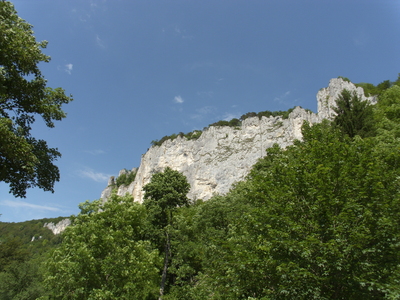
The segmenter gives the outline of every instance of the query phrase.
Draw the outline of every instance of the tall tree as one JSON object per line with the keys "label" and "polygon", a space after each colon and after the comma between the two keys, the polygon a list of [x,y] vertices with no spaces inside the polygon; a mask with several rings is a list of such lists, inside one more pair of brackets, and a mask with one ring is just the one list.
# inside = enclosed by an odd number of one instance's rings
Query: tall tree
{"label": "tall tree", "polygon": [[113,194],[109,200],[103,204],[99,200],[91,202],[86,202],[80,205],[81,212],[73,221],[72,225],[65,230],[62,244],[53,253],[46,264],[45,284],[53,294],[51,299],[146,299],[154,299],[157,294],[157,285],[160,261],[158,251],[152,248],[149,241],[145,241],[144,237],[147,219],[145,206],[132,201],[132,197],[128,196],[122,197]]}
{"label": "tall tree", "polygon": [[362,101],[362,99],[357,95],[355,91],[351,92],[345,89],[341,93],[336,100],[336,107],[333,108],[337,115],[334,119],[334,124],[340,128],[342,132],[352,138],[357,135],[364,137],[373,135],[373,112],[371,104],[367,101]]}
{"label": "tall tree", "polygon": [[72,100],[72,96],[66,96],[64,90],[60,88],[53,89],[46,86],[46,80],[41,73],[38,65],[42,62],[50,62],[50,57],[41,52],[46,47],[47,41],[37,42],[33,34],[32,26],[19,17],[10,1],[0,1],[0,43],[1,47],[0,56],[0,180],[9,184],[11,193],[18,197],[25,197],[26,189],[32,187],[38,187],[46,191],[53,191],[54,183],[59,180],[59,169],[52,162],[62,155],[54,148],[49,148],[45,141],[34,138],[31,134],[31,126],[35,121],[36,116],[41,116],[48,127],[53,128],[55,120],[60,120],[66,117],[65,112],[61,109],[62,105],[68,103]]}
{"label": "tall tree", "polygon": [[179,207],[185,206],[190,204],[186,194],[190,191],[190,186],[185,176],[178,172],[168,167],[162,172],[152,175],[151,182],[144,186],[143,190],[145,191],[144,204],[147,208],[151,217],[151,221],[153,225],[163,236],[162,240],[164,245],[164,264],[160,286],[160,295],[159,299],[163,298],[167,276],[168,267],[170,263],[171,249],[171,245],[170,228],[172,224],[173,216],[173,212]]}

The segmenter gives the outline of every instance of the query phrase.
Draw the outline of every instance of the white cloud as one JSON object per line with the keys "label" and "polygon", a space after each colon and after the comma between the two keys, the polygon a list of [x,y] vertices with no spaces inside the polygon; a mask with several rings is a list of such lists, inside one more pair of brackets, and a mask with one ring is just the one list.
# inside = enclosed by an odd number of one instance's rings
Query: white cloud
{"label": "white cloud", "polygon": [[184,99],[179,95],[174,97],[174,101],[175,103],[179,103],[180,104],[184,102]]}
{"label": "white cloud", "polygon": [[64,70],[70,75],[71,75],[73,68],[73,64],[70,63],[65,65],[65,69]]}
{"label": "white cloud", "polygon": [[94,170],[88,168],[84,170],[79,170],[79,175],[82,177],[91,179],[97,182],[107,182],[109,178],[111,175],[99,172],[95,172]]}
{"label": "white cloud", "polygon": [[19,200],[12,200],[14,201],[8,200],[4,200],[0,202],[1,205],[16,208],[26,208],[38,210],[58,211],[62,211],[60,209],[53,207],[49,206],[45,206],[33,204]]}

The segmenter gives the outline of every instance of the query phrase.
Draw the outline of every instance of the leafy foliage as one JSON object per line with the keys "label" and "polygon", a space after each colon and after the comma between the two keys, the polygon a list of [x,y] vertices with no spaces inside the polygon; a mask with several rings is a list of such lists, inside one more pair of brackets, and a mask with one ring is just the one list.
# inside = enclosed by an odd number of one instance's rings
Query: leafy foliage
{"label": "leafy foliage", "polygon": [[[32,253],[37,254],[43,253],[59,244],[61,241],[61,235],[54,235],[51,230],[43,226],[46,223],[51,223],[49,222],[57,223],[66,217],[59,217],[57,218],[48,218],[37,220],[33,220],[15,223],[0,222],[0,243],[6,243],[13,240],[18,240],[20,243],[20,247]],[[34,241],[31,239],[34,238]]]}
{"label": "leafy foliage", "polygon": [[59,169],[52,162],[62,155],[54,148],[49,148],[45,140],[38,140],[31,135],[31,126],[34,122],[37,115],[41,116],[48,127],[54,127],[54,121],[64,119],[66,115],[61,108],[63,104],[68,103],[73,99],[65,95],[64,90],[60,88],[53,89],[46,86],[46,81],[38,67],[39,62],[49,62],[51,58],[42,53],[41,49],[46,47],[47,41],[37,42],[33,34],[32,26],[18,16],[12,4],[8,1],[0,1],[0,26],[2,34],[0,36],[1,51],[0,58],[0,180],[10,185],[10,193],[17,197],[24,197],[28,188],[38,187],[46,191],[53,191],[54,182],[59,180]]}
{"label": "leafy foliage", "polygon": [[16,299],[35,300],[42,296],[46,295],[42,281],[43,280],[40,268],[40,264],[43,260],[43,256],[35,259],[29,258],[22,262],[14,262],[6,267],[4,271],[0,273],[0,298],[6,300]]}
{"label": "leafy foliage", "polygon": [[374,135],[373,112],[372,105],[368,101],[364,101],[357,95],[355,91],[352,94],[349,90],[344,89],[336,100],[336,107],[332,108],[337,114],[333,121],[336,126],[341,129],[342,132],[352,138],[356,135],[363,137],[371,136]]}
{"label": "leafy foliage", "polygon": [[189,202],[187,195],[190,189],[190,185],[187,181],[185,176],[178,172],[167,167],[164,171],[153,175],[150,182],[143,189],[145,193],[143,205],[147,208],[149,215],[149,219],[153,227],[151,229],[153,233],[153,241],[159,246],[163,245],[164,251],[164,265],[161,277],[160,290],[160,298],[164,295],[165,287],[167,280],[167,275],[172,253],[171,246],[171,232],[170,232],[173,221],[173,213],[180,207],[188,206]]}
{"label": "leafy foliage", "polygon": [[344,80],[346,82],[351,82],[349,78],[341,76],[338,76],[338,78],[340,78]]}
{"label": "leafy foliage", "polygon": [[135,180],[137,172],[137,170],[133,170],[131,171],[126,171],[126,173],[124,173],[118,176],[115,183],[116,183],[117,188],[118,187],[122,185],[128,186],[131,183]]}
{"label": "leafy foliage", "polygon": [[[227,197],[233,205],[228,207],[226,233],[223,239],[219,239],[206,249],[206,259],[203,271],[193,289],[199,289],[199,294],[208,293],[203,299],[246,299],[250,297],[258,299],[288,299],[353,299],[358,298],[375,299],[397,294],[399,239],[399,205],[397,171],[387,164],[374,149],[375,141],[343,138],[341,134],[326,122],[312,127],[306,125],[303,132],[305,140],[283,150],[276,146],[268,151],[268,155],[255,166],[246,182],[239,184]],[[240,214],[229,213],[229,209],[240,209]]]}
{"label": "leafy foliage", "polygon": [[354,84],[358,87],[362,87],[364,91],[364,95],[367,96],[378,96],[378,97],[383,94],[386,90],[395,85],[400,86],[400,73],[396,81],[394,81],[386,80],[380,83],[376,86],[370,83],[360,83]]}
{"label": "leafy foliage", "polygon": [[198,130],[194,130],[194,131],[184,134],[185,133],[181,132],[178,134],[173,134],[169,136],[164,136],[162,139],[158,140],[154,140],[151,142],[152,146],[161,146],[165,141],[169,140],[173,140],[179,137],[183,138],[183,137],[187,139],[188,140],[196,140],[201,136],[202,132],[203,131]]}
{"label": "leafy foliage", "polygon": [[42,270],[40,270],[42,262],[46,259],[47,252],[54,248],[60,243],[63,238],[59,235],[55,235],[47,228],[43,227],[45,223],[51,222],[56,223],[64,218],[58,218],[34,220],[17,223],[6,223],[0,222],[0,299],[36,299],[42,296],[46,295],[43,284]]}
{"label": "leafy foliage", "polygon": [[209,126],[222,126],[237,127],[241,126],[241,120],[237,119],[238,118],[234,118],[229,121],[223,120],[210,124]]}
{"label": "leafy foliage", "polygon": [[[76,217],[72,226],[65,231],[65,239],[46,264],[47,293],[39,283],[41,277],[27,258],[25,250],[12,234],[7,234],[7,244],[0,244],[0,297],[7,299],[27,297],[26,291],[42,299],[155,299],[159,296],[157,286],[161,278],[159,299],[199,300],[214,299],[400,299],[400,199],[399,195],[400,145],[400,86],[394,84],[380,94],[378,104],[368,112],[368,117],[373,119],[371,134],[359,134],[366,128],[357,129],[356,134],[343,134],[343,127],[336,123],[327,121],[311,126],[307,123],[302,126],[303,139],[284,149],[277,146],[268,149],[267,156],[259,160],[245,180],[236,184],[227,195],[217,195],[205,202],[200,200],[190,203],[186,196],[190,187],[183,175],[169,168],[153,175],[150,183],[144,187],[145,197],[144,204],[133,203],[132,198],[112,196],[110,202],[88,201],[80,205],[81,213]],[[365,109],[351,93],[344,93],[343,117],[346,122],[360,121]]]}
{"label": "leafy foliage", "polygon": [[150,242],[144,240],[146,224],[146,211],[144,206],[134,202],[131,197],[119,197],[113,194],[109,200],[102,205],[100,200],[90,202],[86,202],[81,205],[81,213],[74,220],[72,225],[65,230],[63,242],[59,248],[53,252],[46,264],[47,269],[46,280],[47,287],[53,294],[50,299],[146,299],[157,292],[156,281],[159,263],[158,252],[152,248]]}
{"label": "leafy foliage", "polygon": [[155,211],[155,225],[161,228],[163,228],[169,224],[171,220],[169,219],[172,212],[179,207],[186,206],[190,203],[187,195],[190,189],[190,186],[186,179],[186,177],[179,172],[167,167],[164,171],[153,175],[150,182],[144,186],[143,191],[145,192],[143,204],[151,211]]}

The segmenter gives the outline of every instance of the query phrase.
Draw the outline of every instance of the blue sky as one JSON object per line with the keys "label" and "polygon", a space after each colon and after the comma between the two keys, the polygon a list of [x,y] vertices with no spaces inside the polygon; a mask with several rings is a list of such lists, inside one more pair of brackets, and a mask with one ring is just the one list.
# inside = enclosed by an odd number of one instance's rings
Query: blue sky
{"label": "blue sky", "polygon": [[330,79],[339,76],[349,77],[353,82],[368,82],[376,84],[388,79],[395,80],[400,70],[400,1],[396,0],[261,0],[203,0],[150,1],[126,0],[14,0],[18,15],[34,26],[36,40],[48,40],[50,45],[43,51],[52,57],[51,63],[40,65],[50,87],[63,87],[75,100],[63,108],[69,115],[51,130],[38,121],[32,134],[49,142],[49,146],[58,148],[63,157],[56,162],[60,169],[61,181],[55,185],[55,193],[34,189],[28,191],[26,199],[15,199],[8,191],[8,186],[0,182],[0,222],[14,222],[49,217],[66,216],[79,213],[78,204],[86,200],[98,199],[110,175],[117,175],[120,169],[138,167],[142,156],[150,146],[151,141],[173,133],[184,132],[200,129],[216,121],[240,116],[250,111],[285,110],[297,105],[316,111],[316,94],[319,89],[328,85]]}

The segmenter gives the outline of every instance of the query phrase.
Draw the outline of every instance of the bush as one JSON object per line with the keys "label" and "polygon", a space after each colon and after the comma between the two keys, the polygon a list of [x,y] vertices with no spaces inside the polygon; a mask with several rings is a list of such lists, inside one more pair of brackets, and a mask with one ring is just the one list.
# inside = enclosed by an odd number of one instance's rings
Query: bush
{"label": "bush", "polygon": [[126,185],[126,186],[133,182],[135,179],[137,172],[138,171],[134,170],[132,171],[127,171],[127,173],[124,173],[117,177],[116,182],[117,187],[121,186],[122,185]]}

